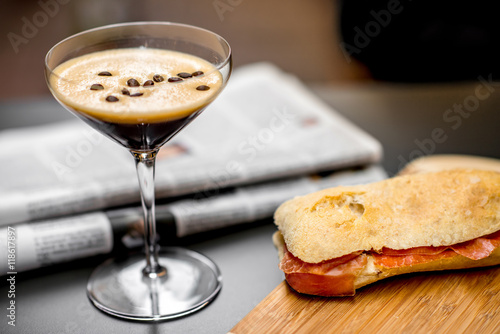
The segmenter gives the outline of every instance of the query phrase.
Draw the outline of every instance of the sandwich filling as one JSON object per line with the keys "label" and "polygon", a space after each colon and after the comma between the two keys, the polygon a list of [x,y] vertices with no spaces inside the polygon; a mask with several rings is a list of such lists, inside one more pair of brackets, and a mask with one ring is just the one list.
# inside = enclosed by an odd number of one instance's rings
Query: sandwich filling
{"label": "sandwich filling", "polygon": [[281,234],[278,245],[282,259],[280,267],[285,273],[287,281],[296,291],[308,294],[327,296],[353,295],[355,289],[388,277],[411,272],[450,269],[459,269],[500,264],[500,173],[492,171],[461,169],[400,176],[365,185],[341,186],[320,191],[286,201],[276,210],[274,218]]}
{"label": "sandwich filling", "polygon": [[284,273],[287,281],[292,288],[301,293],[324,296],[342,296],[355,295],[355,282],[360,273],[365,270],[367,266],[373,264],[376,270],[382,268],[402,268],[458,256],[462,256],[475,261],[487,258],[500,244],[500,231],[468,241],[449,246],[430,247],[417,247],[408,249],[396,250],[388,248],[383,248],[379,251],[361,251],[317,263],[306,263],[288,251],[285,244],[283,249],[284,253],[279,266]]}

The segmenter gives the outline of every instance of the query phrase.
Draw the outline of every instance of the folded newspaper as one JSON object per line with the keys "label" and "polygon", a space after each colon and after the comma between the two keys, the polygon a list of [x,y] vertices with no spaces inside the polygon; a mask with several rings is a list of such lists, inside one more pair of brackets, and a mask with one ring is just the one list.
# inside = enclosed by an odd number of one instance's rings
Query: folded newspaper
{"label": "folded newspaper", "polygon": [[[271,217],[278,206],[283,202],[292,197],[327,188],[342,185],[364,184],[385,178],[386,174],[379,166],[374,165],[363,168],[336,172],[326,176],[307,176],[246,186],[237,187],[218,195],[201,199],[185,199],[157,206],[157,229],[161,241],[166,240],[168,245],[172,237],[184,237],[231,226],[254,222]],[[0,245],[7,244],[8,235],[15,235],[17,250],[15,269],[19,272],[99,254],[105,254],[114,250],[122,254],[124,250],[132,250],[143,246],[143,221],[140,207],[127,207],[27,223],[0,228]],[[0,276],[10,271],[8,267],[9,262],[0,262]],[[0,258],[7,258],[7,247],[0,247]]]}
{"label": "folded newspaper", "polygon": [[[222,189],[296,177],[355,166],[368,165],[380,161],[382,152],[380,144],[372,137],[342,117],[312,94],[294,77],[267,63],[260,63],[238,68],[224,92],[201,116],[161,149],[157,159],[156,174],[156,189],[157,199],[190,194],[200,199],[217,193]],[[107,139],[77,119],[60,123],[29,128],[0,131],[0,145],[3,153],[0,157],[0,226],[80,214],[139,202],[139,190],[132,157],[125,149]],[[385,177],[381,170],[374,175],[373,181]],[[261,195],[264,199],[268,192],[262,191]]]}

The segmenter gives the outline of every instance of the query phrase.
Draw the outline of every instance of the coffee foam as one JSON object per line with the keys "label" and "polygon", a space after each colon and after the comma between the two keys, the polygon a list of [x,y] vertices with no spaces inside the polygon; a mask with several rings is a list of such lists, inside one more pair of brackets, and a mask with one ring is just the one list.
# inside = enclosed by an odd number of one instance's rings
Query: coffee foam
{"label": "coffee foam", "polygon": [[[222,77],[220,73],[212,64],[198,57],[183,53],[166,50],[142,48],[130,48],[95,52],[69,60],[56,67],[49,80],[51,89],[60,101],[72,109],[103,121],[115,123],[143,123],[162,122],[185,117],[207,105],[216,97],[222,85]],[[174,83],[168,82],[168,77],[174,77],[181,72],[192,73],[196,71],[202,71],[206,74]],[[153,86],[145,87],[141,86],[148,80],[152,80],[156,73],[164,77],[164,82],[155,82]],[[127,87],[127,80],[132,78],[136,79],[142,85],[139,87]],[[121,94],[124,87],[132,94],[137,93],[143,93],[142,97],[134,97]],[[105,88],[101,90],[89,90],[93,84],[101,84]],[[119,102],[107,102],[105,98],[111,95],[117,97]],[[195,88],[201,85],[207,85],[211,89],[204,91],[200,91]],[[113,76],[98,76],[101,71],[109,71]]]}

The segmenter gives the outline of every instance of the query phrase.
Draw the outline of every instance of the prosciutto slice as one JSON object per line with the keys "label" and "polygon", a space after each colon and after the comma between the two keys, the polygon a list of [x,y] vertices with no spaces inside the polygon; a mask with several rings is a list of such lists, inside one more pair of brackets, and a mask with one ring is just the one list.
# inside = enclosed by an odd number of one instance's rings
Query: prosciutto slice
{"label": "prosciutto slice", "polygon": [[413,265],[455,256],[460,255],[464,256],[473,260],[479,260],[488,257],[500,244],[500,231],[484,236],[465,242],[450,246],[430,247],[419,247],[403,250],[396,250],[385,248],[379,253],[373,253],[376,265],[390,268]]}
{"label": "prosciutto slice", "polygon": [[341,296],[354,295],[355,291],[354,286],[354,282],[358,273],[364,268],[367,262],[367,258],[366,254],[356,253],[358,254],[351,254],[335,259],[322,262],[318,264],[307,263],[294,256],[287,250],[280,264],[280,269],[284,271],[286,280],[296,291],[307,294],[326,296]]}
{"label": "prosciutto slice", "polygon": [[355,295],[354,282],[358,274],[367,265],[367,255],[374,256],[374,265],[391,268],[410,266],[455,256],[464,256],[473,260],[478,260],[488,257],[500,244],[500,231],[492,234],[474,239],[466,242],[450,246],[430,247],[418,247],[402,250],[397,250],[385,248],[378,252],[371,251],[367,252],[358,252],[318,263],[308,263],[301,260],[289,252],[285,245],[285,253],[280,263],[280,269],[285,273],[285,277],[290,286],[299,292],[308,294],[326,296],[340,296]]}
{"label": "prosciutto slice", "polygon": [[469,258],[473,260],[477,260],[488,257],[496,248],[500,246],[500,230],[494,233],[487,236],[480,237],[467,242],[461,243],[450,247],[456,252],[461,255]]}

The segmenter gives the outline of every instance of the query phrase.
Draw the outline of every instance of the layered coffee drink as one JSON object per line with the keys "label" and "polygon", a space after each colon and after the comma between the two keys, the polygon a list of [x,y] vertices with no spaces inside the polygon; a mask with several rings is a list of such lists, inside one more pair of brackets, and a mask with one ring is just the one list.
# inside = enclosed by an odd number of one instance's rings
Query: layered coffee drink
{"label": "layered coffee drink", "polygon": [[145,48],[128,48],[95,52],[71,59],[56,67],[49,79],[51,89],[58,100],[69,108],[78,116],[91,125],[126,147],[138,151],[159,147],[191,121],[218,95],[223,82],[221,73],[210,63],[198,57],[184,53],[166,50]]}

